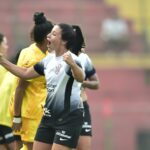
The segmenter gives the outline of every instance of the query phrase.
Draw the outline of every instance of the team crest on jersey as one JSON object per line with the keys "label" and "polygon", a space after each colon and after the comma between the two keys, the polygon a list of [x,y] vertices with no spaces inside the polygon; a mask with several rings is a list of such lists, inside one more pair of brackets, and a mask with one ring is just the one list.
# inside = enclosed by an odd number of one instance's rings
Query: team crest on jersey
{"label": "team crest on jersey", "polygon": [[58,74],[59,73],[62,66],[63,65],[59,64],[55,67],[55,74]]}

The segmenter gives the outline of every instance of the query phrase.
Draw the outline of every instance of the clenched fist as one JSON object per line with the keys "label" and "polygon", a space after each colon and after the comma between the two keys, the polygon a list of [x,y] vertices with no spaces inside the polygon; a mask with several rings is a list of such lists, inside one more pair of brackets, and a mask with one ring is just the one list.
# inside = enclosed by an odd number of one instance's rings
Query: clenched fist
{"label": "clenched fist", "polygon": [[75,62],[72,57],[70,51],[69,51],[65,53],[64,52],[63,58],[66,63],[71,66],[72,66],[76,63]]}

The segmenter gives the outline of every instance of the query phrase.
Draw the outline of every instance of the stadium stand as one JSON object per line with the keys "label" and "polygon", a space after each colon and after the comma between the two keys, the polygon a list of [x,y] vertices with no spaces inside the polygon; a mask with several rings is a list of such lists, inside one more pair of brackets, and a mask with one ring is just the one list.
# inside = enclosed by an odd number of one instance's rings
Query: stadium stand
{"label": "stadium stand", "polygon": [[[104,1],[89,1],[91,0],[85,1],[85,0],[78,2],[80,1],[67,1],[69,0],[60,1],[58,6],[57,1],[50,2],[47,0],[44,1],[44,3],[41,1],[29,1],[30,0],[25,1],[21,1],[15,0],[13,1],[9,0],[9,5],[7,1],[5,1],[1,6],[0,4],[1,13],[1,17],[2,17],[6,16],[4,21],[1,22],[0,27],[2,30],[3,28],[6,33],[10,31],[12,32],[8,34],[8,38],[10,39],[12,49],[17,47],[17,43],[21,43],[23,45],[30,40],[26,38],[28,37],[32,21],[32,14],[36,11],[44,11],[47,16],[55,22],[67,22],[73,24],[80,24],[84,31],[87,43],[87,48],[89,52],[95,52],[99,53],[101,48],[101,44],[99,36],[100,28],[101,24],[103,20],[108,14],[108,9],[115,5],[113,5],[108,4]],[[134,30],[134,23],[136,23],[132,21],[130,17],[125,18],[128,23],[130,30],[131,35],[133,38],[132,43],[133,43],[130,48],[129,51],[137,53],[141,53],[141,50],[143,50],[141,41],[140,36],[138,32]],[[120,9],[118,13],[122,13],[120,11]],[[13,50],[12,53],[14,52]]]}

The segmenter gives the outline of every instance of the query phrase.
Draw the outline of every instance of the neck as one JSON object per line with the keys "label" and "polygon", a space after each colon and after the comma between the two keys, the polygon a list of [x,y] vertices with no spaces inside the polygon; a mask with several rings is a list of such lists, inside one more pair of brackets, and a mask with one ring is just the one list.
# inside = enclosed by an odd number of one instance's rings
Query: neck
{"label": "neck", "polygon": [[56,50],[55,49],[55,53],[57,57],[62,55],[66,52],[69,51],[65,48],[60,48]]}
{"label": "neck", "polygon": [[44,53],[46,53],[47,49],[47,45],[46,47],[44,44],[40,44],[36,43],[36,46]]}

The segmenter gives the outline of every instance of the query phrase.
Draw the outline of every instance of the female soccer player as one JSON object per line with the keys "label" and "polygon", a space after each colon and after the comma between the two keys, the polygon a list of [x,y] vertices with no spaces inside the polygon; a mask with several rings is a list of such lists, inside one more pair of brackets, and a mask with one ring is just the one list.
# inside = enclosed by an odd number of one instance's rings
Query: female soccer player
{"label": "female soccer player", "polygon": [[47,96],[46,103],[44,107],[44,114],[42,118],[41,122],[37,131],[33,147],[33,150],[71,150],[72,148],[76,148],[80,133],[82,125],[83,119],[83,107],[82,103],[80,99],[80,92],[81,84],[84,79],[84,72],[82,71],[80,61],[77,56],[70,52],[69,49],[71,49],[74,43],[74,32],[72,26],[65,24],[60,23],[54,26],[51,32],[47,37],[48,41],[49,41],[48,46],[50,49],[55,50],[55,54],[48,54],[43,60],[32,67],[28,68],[24,68],[14,65],[7,60],[0,53],[0,64],[17,76],[25,79],[29,79],[37,77],[44,75],[46,79],[48,95]]}
{"label": "female soccer player", "polygon": [[[13,75],[4,68],[1,65],[0,67],[0,150],[14,150],[15,148],[15,139],[13,135],[11,127],[12,123],[11,122],[11,118],[9,114],[8,107],[10,99],[12,95],[12,92],[14,88],[14,81],[15,83],[14,75]],[[4,35],[0,33],[0,53],[4,54],[2,55],[7,55],[8,46],[7,39]]]}
{"label": "female soccer player", "polygon": [[[27,81],[26,81],[22,79],[18,79],[18,84],[16,88],[15,95],[10,104],[10,108],[12,109],[13,115],[13,129],[15,132],[19,131],[20,133],[21,139],[23,142],[23,146],[22,150],[32,150],[35,135],[42,116],[43,114],[42,105],[44,105],[46,98],[46,94],[47,94],[45,78],[43,77],[38,77],[38,78]],[[33,44],[27,47],[22,50],[18,61],[18,66],[28,68],[34,65],[45,57],[47,52],[47,34],[50,33],[53,27],[53,24],[49,21],[45,17],[43,12],[36,12],[33,17],[34,24],[33,28],[31,32],[31,36]],[[18,145],[19,148],[19,142],[17,145]]]}
{"label": "female soccer player", "polygon": [[72,52],[76,54],[80,58],[81,62],[81,64],[85,72],[85,79],[82,84],[81,93],[81,98],[83,102],[84,110],[84,119],[80,136],[78,143],[77,150],[91,150],[91,143],[92,131],[91,116],[88,103],[87,100],[86,88],[91,89],[98,89],[99,87],[99,79],[96,73],[96,71],[93,65],[91,60],[87,54],[85,52],[85,43],[83,35],[80,27],[76,25],[73,25],[73,28],[75,32],[76,36],[75,41],[76,41],[73,48]]}
{"label": "female soccer player", "polygon": [[[1,33],[0,34],[0,53],[1,53],[6,56],[6,55],[8,48],[7,40],[6,36]],[[4,78],[5,74],[7,71],[4,67],[0,66],[0,75],[1,73],[0,78],[0,85],[3,80],[3,76]]]}

